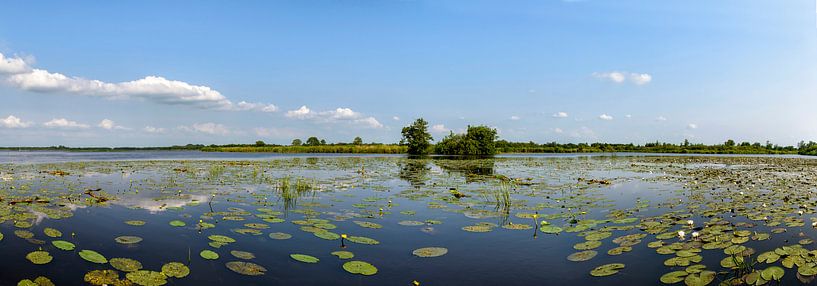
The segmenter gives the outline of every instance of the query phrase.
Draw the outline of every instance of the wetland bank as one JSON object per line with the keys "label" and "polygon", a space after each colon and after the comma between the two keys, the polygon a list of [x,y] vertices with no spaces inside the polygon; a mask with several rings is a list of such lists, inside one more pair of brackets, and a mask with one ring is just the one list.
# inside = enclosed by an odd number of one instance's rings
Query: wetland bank
{"label": "wetland bank", "polygon": [[0,247],[3,285],[103,285],[480,285],[786,285],[810,283],[817,274],[817,246],[813,245],[817,183],[817,160],[802,157],[756,156],[508,156],[489,159],[409,159],[402,156],[342,156],[196,155],[155,152],[148,156],[87,154],[77,158],[7,152],[0,167]]}

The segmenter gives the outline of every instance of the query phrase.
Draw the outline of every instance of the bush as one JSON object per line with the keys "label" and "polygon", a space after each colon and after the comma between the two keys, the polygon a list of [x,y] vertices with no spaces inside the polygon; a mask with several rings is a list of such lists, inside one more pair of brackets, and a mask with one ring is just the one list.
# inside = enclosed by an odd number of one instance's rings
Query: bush
{"label": "bush", "polygon": [[466,134],[455,134],[452,132],[435,146],[435,153],[446,155],[492,155],[496,154],[496,138],[497,140],[496,130],[485,126],[469,126],[467,130]]}

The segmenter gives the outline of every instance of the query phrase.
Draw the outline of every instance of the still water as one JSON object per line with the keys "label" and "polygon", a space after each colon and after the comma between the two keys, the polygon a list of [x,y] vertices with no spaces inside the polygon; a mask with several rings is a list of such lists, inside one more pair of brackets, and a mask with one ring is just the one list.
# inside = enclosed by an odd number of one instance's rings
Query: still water
{"label": "still water", "polygon": [[[786,248],[776,261],[756,263],[749,269],[736,270],[722,261],[733,256],[754,262],[760,254],[786,245],[811,250],[813,237],[815,161],[796,157],[762,156],[689,157],[642,154],[627,156],[594,155],[504,156],[492,159],[456,160],[448,158],[409,159],[398,156],[295,155],[177,152],[67,153],[52,152],[1,152],[0,157],[0,254],[0,285],[15,285],[20,281],[45,276],[58,285],[81,285],[93,270],[115,270],[123,286],[134,270],[84,260],[78,253],[83,250],[96,251],[107,259],[126,258],[140,262],[142,269],[161,278],[143,285],[392,285],[510,285],[661,285],[659,278],[673,271],[688,271],[677,284],[683,285],[685,276],[702,275],[701,269],[714,272],[711,286],[725,280],[737,281],[776,265],[784,269],[783,284],[799,284],[810,279],[808,270],[816,261],[808,253]],[[163,265],[175,261],[189,267],[189,275],[179,278],[161,275]],[[343,268],[350,261],[364,261],[377,269],[374,275],[353,274]],[[238,260],[264,269],[246,276],[225,266]],[[447,253],[437,257],[419,257],[412,252],[423,247],[447,248]],[[590,274],[595,268],[613,263],[621,263],[624,267],[601,278]],[[26,255],[43,250],[54,258],[45,264],[34,264]],[[292,253],[317,257],[318,263],[305,263],[291,258]],[[125,235],[142,238],[138,243],[124,244],[115,240]],[[52,241],[66,241],[76,246],[74,250],[60,250]],[[573,262],[567,257],[583,250],[591,258]],[[330,253],[343,250],[355,254],[352,259],[341,259]],[[199,254],[206,249],[218,254],[218,259],[206,259]],[[219,244],[212,235],[224,235],[235,242]],[[369,243],[338,238],[343,234]],[[275,239],[280,232],[291,238]]]}

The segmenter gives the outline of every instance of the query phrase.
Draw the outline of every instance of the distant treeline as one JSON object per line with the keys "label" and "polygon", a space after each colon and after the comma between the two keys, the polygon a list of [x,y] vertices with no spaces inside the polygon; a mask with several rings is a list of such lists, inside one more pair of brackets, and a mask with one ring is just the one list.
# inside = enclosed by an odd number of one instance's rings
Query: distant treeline
{"label": "distant treeline", "polygon": [[797,154],[799,150],[793,146],[780,146],[776,145],[745,142],[738,144],[731,140],[726,141],[724,144],[710,145],[698,144],[691,144],[687,141],[681,144],[664,143],[660,142],[648,143],[643,145],[627,144],[592,143],[573,143],[561,144],[553,142],[551,143],[539,144],[532,142],[523,143],[519,142],[510,142],[501,140],[496,143],[497,150],[501,153],[582,153],[605,152],[629,152],[652,153],[685,153],[708,154]]}
{"label": "distant treeline", "polygon": [[402,154],[407,152],[407,147],[395,144],[364,144],[360,145],[346,144],[327,144],[325,145],[317,145],[313,146],[303,145],[294,146],[268,145],[261,146],[253,145],[236,145],[210,146],[200,149],[206,152],[258,152],[281,153],[355,153],[360,154],[364,153],[373,154]]}
{"label": "distant treeline", "polygon": [[171,151],[175,150],[179,151],[186,150],[200,150],[207,146],[200,144],[189,144],[185,145],[179,145],[160,147],[70,147],[59,145],[61,146],[35,147],[0,147],[0,151],[59,151],[82,152],[110,152],[143,151]]}
{"label": "distant treeline", "polygon": [[817,156],[817,142],[809,141],[811,142],[806,143],[802,141],[798,144],[799,150],[799,154],[804,155],[806,155]]}

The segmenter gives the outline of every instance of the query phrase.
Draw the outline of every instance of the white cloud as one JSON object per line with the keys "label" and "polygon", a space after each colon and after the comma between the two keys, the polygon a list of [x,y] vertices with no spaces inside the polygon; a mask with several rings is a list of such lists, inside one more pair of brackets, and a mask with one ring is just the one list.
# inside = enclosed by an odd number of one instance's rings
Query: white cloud
{"label": "white cloud", "polygon": [[652,77],[650,74],[642,73],[635,73],[625,72],[613,71],[611,72],[596,72],[592,74],[595,77],[600,79],[607,80],[617,83],[623,83],[629,80],[632,83],[638,85],[644,85],[649,83],[652,81]]}
{"label": "white cloud", "polygon": [[26,128],[32,125],[32,123],[30,122],[26,122],[16,116],[10,115],[4,119],[0,119],[0,127],[9,128]]}
{"label": "white cloud", "polygon": [[603,114],[598,117],[598,118],[602,120],[609,121],[615,119],[611,116],[606,114]]}
{"label": "white cloud", "polygon": [[23,59],[18,57],[12,58],[7,58],[0,52],[0,74],[15,74],[28,72],[30,69],[29,65]]}
{"label": "white cloud", "polygon": [[431,130],[431,132],[438,133],[445,133],[449,132],[449,129],[447,128],[442,124],[435,124],[437,125],[432,125]]}
{"label": "white cloud", "polygon": [[632,118],[632,115],[631,114],[628,114],[624,116],[629,119],[630,118]]}
{"label": "white cloud", "polygon": [[399,121],[400,119],[401,118],[397,116],[393,116],[392,119],[395,121]]}
{"label": "white cloud", "polygon": [[515,116],[511,116],[510,119],[511,120],[512,120],[516,121],[521,119],[521,117],[514,115]]}
{"label": "white cloud", "polygon": [[581,126],[579,129],[574,131],[570,133],[570,136],[575,138],[592,139],[596,138],[596,136],[595,132],[591,129],[585,126]]}
{"label": "white cloud", "polygon": [[559,134],[563,133],[563,130],[560,128],[554,128],[553,130],[554,132]]}
{"label": "white cloud", "polygon": [[150,133],[165,133],[167,129],[163,128],[150,126],[147,126],[143,128],[143,131]]}
{"label": "white cloud", "polygon": [[191,126],[179,126],[178,129],[185,131],[203,133],[213,135],[227,135],[232,132],[225,126],[221,124],[213,123],[196,123]]}
{"label": "white cloud", "polygon": [[564,112],[557,112],[552,115],[552,117],[557,118],[566,118],[568,117],[568,113]]}
{"label": "white cloud", "polygon": [[109,83],[98,80],[88,79],[50,72],[48,70],[32,68],[21,58],[6,58],[0,53],[0,74],[6,74],[4,82],[14,87],[28,91],[44,93],[53,92],[102,97],[112,99],[134,99],[151,101],[159,104],[178,105],[187,105],[205,109],[214,109],[219,110],[275,112],[278,108],[270,104],[240,102],[236,104],[216,90],[206,86],[193,85],[182,81],[171,80],[158,76],[148,76],[137,80],[115,83]]}
{"label": "white cloud", "polygon": [[367,117],[360,113],[348,108],[337,108],[333,110],[316,112],[310,109],[306,106],[302,106],[295,110],[290,110],[285,113],[285,117],[304,120],[309,119],[322,123],[330,123],[345,122],[375,129],[385,127],[378,120],[373,117]]}
{"label": "white cloud", "polygon": [[691,123],[687,125],[687,128],[690,129],[697,129],[698,127],[698,125],[693,123]]}
{"label": "white cloud", "polygon": [[666,120],[668,119],[663,116],[659,116],[654,120],[659,121],[668,121]]}
{"label": "white cloud", "polygon": [[110,130],[124,130],[128,129],[128,128],[118,125],[113,121],[109,119],[103,119],[97,126],[103,129]]}
{"label": "white cloud", "polygon": [[65,119],[66,118],[56,118],[43,124],[45,127],[52,128],[75,129],[86,129],[90,127],[89,125]]}

